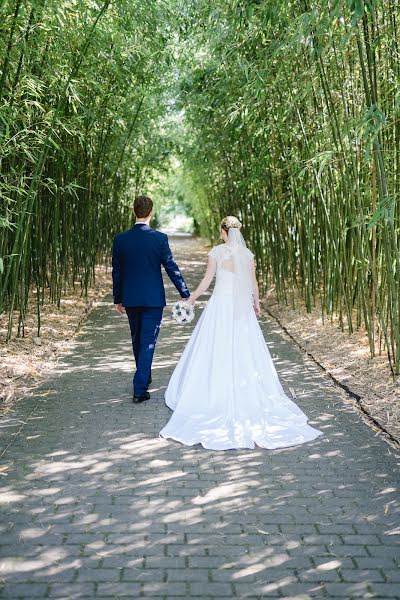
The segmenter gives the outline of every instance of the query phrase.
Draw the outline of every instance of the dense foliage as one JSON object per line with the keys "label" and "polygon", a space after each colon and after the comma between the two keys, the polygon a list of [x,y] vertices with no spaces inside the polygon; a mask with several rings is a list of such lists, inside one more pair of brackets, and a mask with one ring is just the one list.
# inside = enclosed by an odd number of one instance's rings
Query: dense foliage
{"label": "dense foliage", "polygon": [[309,310],[318,301],[323,314],[339,313],[341,325],[350,331],[363,324],[368,332],[371,354],[386,349],[393,372],[400,372],[400,338],[399,323],[400,299],[399,210],[400,162],[400,70],[397,22],[400,17],[398,0],[279,1],[197,0],[186,7],[192,38],[182,40],[188,60],[183,60],[180,96],[193,141],[186,163],[197,199],[197,216],[206,232],[216,232],[219,218],[228,213],[241,216],[249,241],[257,256],[259,276],[265,286],[274,283],[281,301],[291,301],[300,292]]}
{"label": "dense foliage", "polygon": [[221,216],[234,213],[244,221],[244,231],[255,253],[262,287],[275,285],[280,300],[293,302],[299,293],[309,309],[318,302],[323,315],[339,314],[342,328],[366,327],[372,354],[386,350],[394,374],[400,372],[400,254],[399,245],[400,123],[399,0],[190,0],[105,0],[5,0],[0,7],[1,182],[0,186],[1,270],[0,310],[7,310],[11,320],[17,310],[22,325],[30,282],[37,287],[38,308],[46,292],[57,302],[67,280],[81,281],[83,292],[92,281],[95,264],[109,254],[112,235],[128,225],[131,199],[136,190],[151,190],[156,171],[164,168],[172,151],[180,157],[180,181],[167,191],[172,198],[175,188],[204,234],[215,237]]}
{"label": "dense foliage", "polygon": [[18,331],[23,325],[30,283],[37,288],[38,326],[40,330],[40,305],[46,292],[54,302],[59,302],[66,281],[79,281],[84,294],[93,279],[95,264],[109,254],[113,235],[128,225],[133,195],[148,180],[155,166],[162,168],[170,144],[158,127],[163,107],[157,98],[163,94],[162,71],[168,60],[167,48],[169,15],[163,3],[155,1],[125,0],[96,2],[92,0],[6,0],[0,6],[0,99],[0,154],[2,178],[0,184],[0,269],[2,273],[0,293],[0,312],[7,309],[9,316],[9,336],[12,331],[12,316],[19,313]]}

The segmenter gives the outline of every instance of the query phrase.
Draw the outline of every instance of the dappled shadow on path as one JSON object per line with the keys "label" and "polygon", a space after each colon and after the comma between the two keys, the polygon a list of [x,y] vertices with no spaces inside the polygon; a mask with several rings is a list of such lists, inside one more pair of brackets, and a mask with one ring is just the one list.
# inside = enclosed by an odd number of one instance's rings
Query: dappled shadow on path
{"label": "dappled shadow on path", "polygon": [[[305,365],[299,352],[279,335],[272,324],[265,323],[266,339],[284,387],[296,390],[299,405],[310,418],[310,424],[322,430],[325,435],[307,444],[279,450],[208,451],[199,446],[191,448],[157,437],[170,415],[163,402],[164,389],[191,330],[173,325],[166,312],[156,353],[151,401],[135,407],[131,402],[133,363],[127,322],[112,310],[109,297],[93,313],[70,353],[59,365],[59,376],[47,383],[48,395],[35,398],[39,405],[4,456],[9,472],[3,479],[1,500],[2,522],[0,574],[5,583],[1,597],[41,597],[76,598],[153,596],[219,598],[243,597],[336,596],[382,596],[399,559],[399,502],[395,489],[397,456],[362,423],[350,407],[343,405],[316,370]],[[183,267],[191,284],[200,276],[202,251],[193,246],[193,258],[184,256]]]}

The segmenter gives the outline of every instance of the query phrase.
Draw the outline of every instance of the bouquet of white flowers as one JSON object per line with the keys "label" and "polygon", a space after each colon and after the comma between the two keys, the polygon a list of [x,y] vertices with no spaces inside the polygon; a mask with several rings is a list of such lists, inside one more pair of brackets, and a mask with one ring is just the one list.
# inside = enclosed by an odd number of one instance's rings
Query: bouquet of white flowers
{"label": "bouquet of white flowers", "polygon": [[172,312],[172,318],[179,324],[185,324],[191,322],[195,316],[194,309],[193,305],[187,302],[183,301],[178,301],[173,305]]}

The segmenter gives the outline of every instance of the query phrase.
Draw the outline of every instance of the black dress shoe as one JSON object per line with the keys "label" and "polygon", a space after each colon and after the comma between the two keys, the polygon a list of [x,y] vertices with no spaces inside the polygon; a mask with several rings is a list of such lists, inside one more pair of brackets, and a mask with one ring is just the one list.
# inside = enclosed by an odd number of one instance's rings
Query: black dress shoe
{"label": "black dress shoe", "polygon": [[139,395],[134,395],[133,398],[133,403],[140,403],[150,399],[150,393],[148,392],[143,393],[145,394]]}

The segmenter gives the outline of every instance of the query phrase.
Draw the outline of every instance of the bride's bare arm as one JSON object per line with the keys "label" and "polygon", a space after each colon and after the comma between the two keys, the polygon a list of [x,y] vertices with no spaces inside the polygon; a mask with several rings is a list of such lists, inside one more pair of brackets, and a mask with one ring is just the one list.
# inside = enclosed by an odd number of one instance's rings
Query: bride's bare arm
{"label": "bride's bare arm", "polygon": [[255,262],[253,259],[252,268],[252,277],[253,289],[254,307],[257,317],[261,314],[260,302],[259,297],[259,290],[257,278],[256,273],[256,269]]}
{"label": "bride's bare arm", "polygon": [[191,295],[187,302],[194,303],[197,298],[207,291],[214,277],[216,270],[216,259],[210,256],[209,255],[206,271],[204,276],[200,283],[196,289]]}

